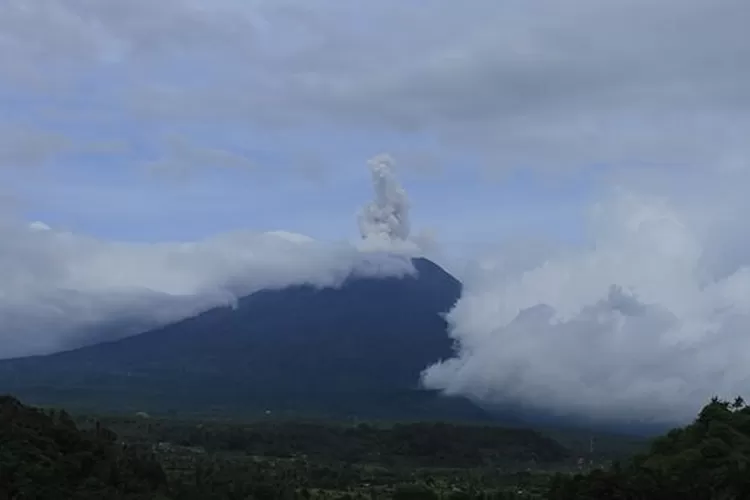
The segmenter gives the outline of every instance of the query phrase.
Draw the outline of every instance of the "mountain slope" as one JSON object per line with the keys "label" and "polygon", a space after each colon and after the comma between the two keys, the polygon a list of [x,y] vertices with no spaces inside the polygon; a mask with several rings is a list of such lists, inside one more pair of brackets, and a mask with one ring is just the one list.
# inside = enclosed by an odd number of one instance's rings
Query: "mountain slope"
{"label": "mountain slope", "polygon": [[424,259],[414,259],[415,276],[383,278],[350,277],[341,287],[319,289],[309,286],[262,291],[240,299],[236,308],[221,308],[136,336],[58,354],[0,362],[0,391],[11,391],[38,403],[75,404],[110,409],[128,409],[200,411],[217,406],[225,411],[256,414],[267,410],[288,415],[401,419],[486,419],[486,414],[464,399],[442,397],[417,388],[420,372],[428,365],[451,354],[451,344],[442,314],[450,309],[461,293],[461,284],[434,263]]}

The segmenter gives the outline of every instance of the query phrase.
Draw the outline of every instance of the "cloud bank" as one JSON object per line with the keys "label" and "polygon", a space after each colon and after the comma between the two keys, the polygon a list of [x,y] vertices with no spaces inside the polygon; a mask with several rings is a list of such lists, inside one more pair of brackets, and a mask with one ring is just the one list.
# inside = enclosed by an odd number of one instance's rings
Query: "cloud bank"
{"label": "cloud bank", "polygon": [[[82,131],[82,125],[98,124],[89,134],[128,123],[144,132],[138,139],[156,148],[159,166],[172,163],[175,156],[197,155],[196,163],[207,157],[226,163],[251,166],[255,159],[240,154],[237,141],[223,140],[241,128],[244,139],[257,129],[334,126],[341,132],[370,136],[376,131],[431,138],[437,156],[449,149],[479,155],[488,168],[578,169],[589,165],[705,166],[747,157],[748,108],[750,101],[750,44],[745,33],[750,4],[743,0],[640,0],[508,1],[478,0],[466,5],[450,0],[431,0],[426,6],[389,0],[352,5],[333,0],[311,3],[301,0],[200,0],[190,1],[112,0],[104,3],[82,0],[52,3],[39,0],[9,0],[0,5],[0,65],[3,69],[0,100],[8,127],[23,126],[31,115],[58,131]],[[4,154],[21,163],[44,161],[64,145],[43,131],[26,142],[43,142],[45,151],[33,154],[25,146]],[[175,148],[171,138],[158,139],[164,130],[180,131],[204,148]],[[199,123],[227,133],[205,134]],[[19,114],[18,102],[29,106]]]}
{"label": "cloud bank", "polygon": [[[452,394],[462,394],[487,403],[516,404],[531,410],[576,417],[620,421],[640,419],[663,424],[689,420],[711,396],[746,394],[750,383],[750,246],[743,234],[726,233],[719,239],[715,230],[725,206],[698,205],[680,205],[678,198],[654,197],[620,189],[592,209],[588,245],[546,249],[536,261],[505,259],[502,253],[475,264],[476,268],[465,275],[463,296],[448,317],[458,347],[456,356],[427,368],[423,374],[423,385]],[[736,217],[747,208],[747,202],[734,204],[731,231],[747,233],[747,225]],[[712,184],[726,187],[729,199],[733,190],[726,178]],[[735,256],[733,267],[726,266],[729,253]],[[704,225],[706,214],[715,226]],[[704,177],[708,192],[712,182]]]}

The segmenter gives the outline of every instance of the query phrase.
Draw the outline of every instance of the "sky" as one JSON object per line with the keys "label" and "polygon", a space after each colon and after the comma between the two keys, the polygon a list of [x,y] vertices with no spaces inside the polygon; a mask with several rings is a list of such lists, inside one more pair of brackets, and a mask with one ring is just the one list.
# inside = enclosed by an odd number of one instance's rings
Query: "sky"
{"label": "sky", "polygon": [[[458,347],[455,358],[427,368],[422,379],[426,386],[487,401],[513,400],[545,410],[607,417],[687,419],[711,396],[745,394],[750,383],[750,248],[746,190],[750,179],[750,38],[745,34],[750,5],[742,0],[537,0],[304,1],[300,0],[6,0],[0,4],[0,331],[0,357],[50,352],[79,344],[102,325],[137,324],[139,328],[185,316],[253,290],[302,282],[333,286],[372,249],[428,255],[463,280],[466,292],[448,318]],[[383,273],[403,272],[397,263],[387,261]]]}

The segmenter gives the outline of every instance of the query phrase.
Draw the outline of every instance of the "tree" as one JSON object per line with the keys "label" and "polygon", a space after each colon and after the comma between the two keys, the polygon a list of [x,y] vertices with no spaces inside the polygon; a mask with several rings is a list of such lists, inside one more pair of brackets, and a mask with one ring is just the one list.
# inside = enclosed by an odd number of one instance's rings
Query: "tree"
{"label": "tree", "polygon": [[695,500],[727,498],[750,498],[750,409],[739,396],[732,403],[714,398],[702,409],[693,423],[683,428],[675,429],[654,440],[648,452],[634,457],[630,460],[606,471],[594,471],[586,475],[569,476],[557,475],[550,481],[547,499],[552,500],[618,498],[624,499]]}

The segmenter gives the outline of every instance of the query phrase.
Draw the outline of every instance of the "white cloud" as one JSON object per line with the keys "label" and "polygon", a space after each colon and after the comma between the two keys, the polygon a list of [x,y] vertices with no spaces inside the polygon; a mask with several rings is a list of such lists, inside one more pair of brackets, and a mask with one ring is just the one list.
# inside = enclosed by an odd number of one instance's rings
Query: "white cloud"
{"label": "white cloud", "polygon": [[5,219],[0,227],[0,357],[46,353],[82,344],[140,332],[156,325],[183,318],[214,306],[231,304],[239,297],[258,290],[306,283],[318,286],[337,286],[351,273],[367,275],[396,275],[414,271],[409,261],[398,256],[361,251],[349,243],[322,243],[301,235],[280,231],[266,233],[236,232],[193,243],[136,244],[105,241],[52,229],[40,222],[24,225]]}
{"label": "white cloud", "polygon": [[[489,402],[521,403],[534,409],[576,416],[621,420],[641,418],[663,421],[688,420],[714,394],[730,397],[746,392],[750,376],[750,245],[732,238],[717,239],[701,225],[700,211],[713,209],[702,204],[691,211],[668,199],[640,196],[622,190],[592,210],[591,242],[587,247],[562,249],[555,253],[544,252],[538,261],[504,261],[502,253],[493,261],[487,260],[480,271],[465,275],[463,296],[450,315],[451,334],[460,344],[456,357],[428,368],[422,377],[426,386],[473,397]],[[736,265],[730,269],[716,269],[725,259],[706,259],[707,254],[722,255],[729,240],[735,242]],[[747,226],[734,215],[732,230],[746,232]]]}

